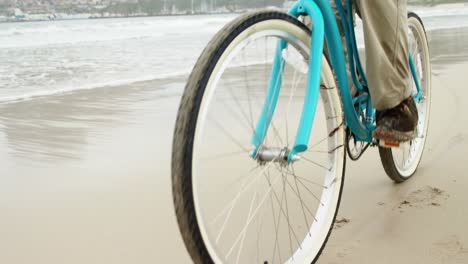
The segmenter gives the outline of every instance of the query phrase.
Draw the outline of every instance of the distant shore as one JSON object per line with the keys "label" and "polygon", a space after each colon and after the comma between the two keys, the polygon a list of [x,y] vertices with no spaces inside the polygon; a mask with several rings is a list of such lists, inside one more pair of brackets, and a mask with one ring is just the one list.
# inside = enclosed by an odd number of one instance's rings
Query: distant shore
{"label": "distant shore", "polygon": [[[233,14],[243,13],[249,11],[259,10],[257,9],[239,9],[237,10],[227,10],[221,11],[221,10],[210,12],[190,12],[190,11],[171,13],[149,14],[142,13],[128,14],[107,14],[105,15],[97,13],[87,13],[65,14],[57,13],[35,14],[29,14],[22,17],[2,17],[0,15],[0,23],[8,23],[31,22],[61,21],[70,20],[102,19],[129,18],[151,17],[182,16],[212,15]],[[418,4],[414,3],[408,6],[415,8],[443,8],[454,9],[468,7],[468,3],[441,4],[433,6],[426,4]],[[289,8],[285,7],[264,7],[266,8],[279,9],[285,11]]]}
{"label": "distant shore", "polygon": [[67,18],[47,19],[43,19],[21,20],[14,20],[0,21],[0,23],[20,23],[37,22],[41,22],[64,21],[86,20],[91,19],[108,19],[127,18],[131,18],[154,17],[168,17],[187,16],[212,15],[235,14],[239,14],[247,11],[243,10],[245,11],[226,12],[218,13],[205,13],[183,14],[168,14],[146,15],[139,15],[117,16],[104,16],[106,17],[98,16],[92,16],[80,18]]}
{"label": "distant shore", "polygon": [[206,12],[186,13],[164,14],[159,14],[147,15],[143,14],[131,15],[120,15],[120,14],[105,16],[100,16],[96,14],[89,14],[89,16],[85,15],[79,18],[77,13],[71,16],[77,15],[77,17],[73,17],[57,18],[49,19],[45,17],[42,19],[22,19],[14,20],[16,19],[11,19],[4,21],[0,21],[0,23],[17,23],[36,22],[40,22],[63,21],[81,20],[94,19],[106,19],[127,18],[131,18],[154,17],[166,17],[189,16],[196,16],[209,15],[238,14],[243,13],[249,11],[253,11],[249,9],[244,9],[240,10],[237,10],[229,12]]}
{"label": "distant shore", "polygon": [[123,18],[129,18],[150,17],[166,17],[189,16],[193,16],[210,15],[237,14],[243,13],[249,10],[238,10],[240,11],[224,12],[215,12],[211,13],[207,12],[195,13],[192,14],[188,13],[168,14],[145,15],[140,15],[120,16],[109,16],[105,17],[99,16],[91,16],[87,19],[102,19]]}

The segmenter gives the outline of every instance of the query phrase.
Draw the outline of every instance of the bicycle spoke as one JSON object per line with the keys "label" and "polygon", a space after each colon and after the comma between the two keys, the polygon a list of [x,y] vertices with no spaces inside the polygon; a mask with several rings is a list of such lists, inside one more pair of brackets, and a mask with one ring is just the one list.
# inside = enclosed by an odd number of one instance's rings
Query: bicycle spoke
{"label": "bicycle spoke", "polygon": [[[244,75],[244,79],[246,83],[247,94],[249,111],[249,115],[245,112],[237,96],[235,95],[234,94],[233,89],[231,85],[229,85],[228,90],[231,96],[234,100],[237,106],[237,109],[241,111],[240,112],[242,116],[247,123],[249,128],[253,135],[259,139],[259,135],[256,134],[253,122],[253,117],[252,108],[249,90],[250,90],[250,86],[248,82],[246,76],[246,72]],[[241,67],[245,68],[246,64],[241,62]],[[233,111],[231,107],[229,107],[232,113],[236,113],[236,111]],[[244,46],[243,51],[245,48]],[[225,105],[228,106],[228,104]]]}
{"label": "bicycle spoke", "polygon": [[263,225],[266,212],[265,212],[261,215],[261,219],[258,221],[257,219],[257,230],[256,247],[256,257],[257,263],[261,263],[260,260],[259,256],[260,248],[260,235],[262,228],[263,230]]}
{"label": "bicycle spoke", "polygon": [[326,136],[326,137],[313,144],[311,144],[311,147],[310,145],[309,150],[314,148],[315,147],[316,147],[321,144],[325,142],[329,137],[330,136]]}
{"label": "bicycle spoke", "polygon": [[234,119],[235,119],[240,122],[241,125],[246,127],[248,131],[252,131],[252,134],[254,134],[254,130],[252,126],[249,124],[248,120],[245,119],[245,115],[244,117],[238,115],[236,111],[233,109],[231,105],[226,102],[227,103],[223,104],[223,107],[229,111],[227,112],[230,112]]}
{"label": "bicycle spoke", "polygon": [[[277,224],[276,233],[278,232],[279,224],[281,219],[281,215],[285,217],[288,225],[288,232],[290,232],[292,228],[292,227],[289,221],[289,217],[287,213],[284,212],[283,207],[283,202],[286,198],[286,202],[287,204],[287,200],[284,183],[283,185],[283,191],[281,197],[281,201],[278,197],[275,191],[273,189],[272,192],[274,197],[277,203],[279,204],[280,210],[278,213],[278,219]],[[300,245],[299,241],[295,232],[292,229],[292,233],[298,244],[299,245]],[[277,239],[275,239],[275,246],[273,247],[276,247]],[[275,250],[273,253],[274,256],[275,252]],[[281,256],[280,258],[280,263],[281,261]]]}
{"label": "bicycle spoke", "polygon": [[243,150],[241,151],[236,151],[224,153],[214,155],[206,157],[203,157],[199,159],[201,160],[213,160],[220,159],[228,157],[237,156],[241,154],[248,154],[250,153]]}
{"label": "bicycle spoke", "polygon": [[[279,227],[281,220],[281,212],[283,201],[283,195],[281,198],[281,202],[278,202],[278,199],[276,194],[273,190],[273,195],[276,199],[276,200],[279,205],[278,218],[276,222],[277,222],[277,226],[275,228],[275,233],[278,234]],[[275,255],[276,246],[277,244],[278,250],[278,255],[280,252],[277,235],[276,236],[274,247],[273,256]],[[281,256],[279,255],[279,262],[281,262]],[[269,183],[270,185],[272,184],[270,183]]]}
{"label": "bicycle spoke", "polygon": [[245,113],[244,109],[241,104],[238,98],[234,95],[231,85],[228,89],[229,93],[230,91],[231,96],[234,100],[236,104],[238,109],[250,128],[253,134],[255,133],[255,130],[253,126],[253,120],[252,118],[250,122],[247,113]]}
{"label": "bicycle spoke", "polygon": [[224,228],[225,224],[227,221],[227,219],[232,211],[232,210],[240,196],[247,191],[250,186],[252,186],[255,181],[258,180],[259,176],[260,175],[272,165],[272,162],[271,162],[265,166],[257,175],[253,176],[253,178],[245,187],[244,184],[241,188],[242,190],[238,192],[234,199],[226,205],[226,206],[220,213],[220,214],[213,218],[211,224],[214,224],[226,211],[230,211],[228,213],[228,217],[225,218],[222,229],[218,236],[217,240],[219,240],[219,238]]}
{"label": "bicycle spoke", "polygon": [[[297,176],[295,171],[294,170],[294,166],[291,165],[291,169],[292,173],[291,175],[294,177],[294,181],[296,184],[297,192],[299,195],[300,197],[299,191],[299,187],[297,185],[298,181],[305,187],[304,183],[299,180],[302,177]],[[313,217],[316,222],[318,221],[314,214],[310,211],[309,207],[306,206],[304,202],[304,205],[307,209],[312,217]],[[309,227],[309,222],[307,218],[306,216],[305,218],[305,214],[304,212],[304,216],[307,223],[307,227]],[[309,235],[310,235],[310,230],[308,231]],[[322,204],[320,200],[319,202],[321,204]],[[315,196],[314,194],[314,198],[316,198]],[[307,187],[306,190],[308,190]],[[324,189],[326,189],[325,187]]]}
{"label": "bicycle spoke", "polygon": [[[302,182],[298,177],[299,182],[319,203],[322,207],[324,205],[318,197],[303,183]],[[291,166],[294,171],[294,165],[291,165]],[[296,176],[294,172],[293,175],[294,176]]]}
{"label": "bicycle spoke", "polygon": [[[297,191],[298,197],[299,198],[301,203],[301,207],[303,214],[305,222],[305,224],[309,231],[308,232],[309,236],[311,236],[310,231],[310,225],[308,219],[304,210],[304,207],[308,209],[308,210],[314,218],[316,220],[315,216],[310,211],[303,201],[301,197],[298,185],[297,178],[298,177],[294,177],[295,186]],[[291,167],[293,171],[293,174],[295,174],[293,167]]]}
{"label": "bicycle spoke", "polygon": [[303,177],[297,175],[292,172],[291,172],[287,170],[286,172],[290,175],[296,177],[294,178],[299,178],[297,179],[302,180],[312,184],[316,186],[321,187],[325,189],[327,189],[327,187],[321,184],[315,182]]}
{"label": "bicycle spoke", "polygon": [[[247,67],[244,63],[244,68],[243,66],[244,72],[244,79],[246,83],[246,86],[245,86],[248,102],[249,111],[251,126],[254,131],[253,116],[252,107],[250,93],[251,89],[247,78]],[[245,56],[244,52],[243,55]],[[245,60],[245,57],[244,58]]]}
{"label": "bicycle spoke", "polygon": [[277,183],[280,178],[278,177],[273,184],[269,188],[266,192],[264,196],[262,198],[260,203],[254,210],[251,217],[249,218],[244,227],[238,236],[235,240],[232,246],[228,252],[226,256],[228,259],[230,255],[231,255],[234,248],[239,242],[239,241],[241,237],[246,231],[252,220],[252,219],[257,213],[260,208],[264,203],[268,195],[272,190],[274,185]]}
{"label": "bicycle spoke", "polygon": [[306,153],[311,153],[326,154],[330,154],[330,151],[320,150],[307,150]]}
{"label": "bicycle spoke", "polygon": [[275,125],[275,124],[273,120],[271,120],[271,124],[273,131],[275,135],[274,139],[273,140],[277,142],[282,146],[284,145],[283,140],[282,140],[278,130]]}
{"label": "bicycle spoke", "polygon": [[289,135],[288,131],[289,121],[289,115],[291,108],[292,99],[297,87],[295,83],[296,82],[297,74],[297,70],[295,70],[294,73],[292,83],[291,91],[290,93],[288,102],[285,113],[286,133],[286,139],[288,149],[289,147]]}
{"label": "bicycle spoke", "polygon": [[[246,174],[241,176],[240,176],[235,179],[227,184],[225,185],[227,186],[222,189],[223,190],[219,190],[219,193],[223,193],[228,190],[233,188],[233,186],[236,186],[241,180],[242,182],[241,186],[243,186],[245,185],[245,179],[250,176],[251,176],[250,174]],[[261,167],[257,163],[257,165],[248,171],[248,173],[251,173]],[[243,179],[244,181],[242,181]]]}
{"label": "bicycle spoke", "polygon": [[[286,219],[287,221],[289,226],[291,226],[290,222],[289,213],[288,203],[287,196],[285,180],[285,175],[282,170],[281,172],[283,180],[283,191],[285,195],[286,214]],[[289,241],[290,245],[290,251],[291,257],[293,254],[292,247],[291,232],[291,228],[288,228]]]}
{"label": "bicycle spoke", "polygon": [[[272,216],[274,223],[273,230],[274,228],[275,238],[275,242],[273,248],[273,250],[272,259],[274,263],[275,253],[277,249],[278,251],[279,259],[281,262],[281,256],[279,246],[277,243],[278,239],[278,227],[279,223],[277,223],[276,217],[276,213],[274,209],[273,198],[271,192],[270,195],[270,200],[272,212]],[[267,177],[267,181],[270,187],[271,185],[270,178],[270,174],[269,170],[267,170],[267,174],[265,176]]]}
{"label": "bicycle spoke", "polygon": [[[281,213],[286,219],[289,229],[292,229],[292,227],[289,221],[289,219],[287,215],[284,211],[282,206],[285,194],[285,189],[283,188],[282,196],[281,201],[281,203],[275,191],[273,189],[272,191],[275,198],[278,204],[280,204],[280,211]],[[298,244],[300,244],[298,238],[297,240],[297,236],[293,230],[293,234]],[[280,174],[282,173],[279,170]],[[282,176],[281,178],[283,178]]]}
{"label": "bicycle spoke", "polygon": [[[245,238],[246,234],[246,232],[245,232],[241,240],[239,248],[236,259],[236,263],[239,263],[240,254],[241,254]],[[249,208],[249,212],[247,218],[248,219],[250,218],[252,211],[254,203],[255,199],[256,201],[257,192],[254,193],[254,198],[253,198]]]}
{"label": "bicycle spoke", "polygon": [[[274,93],[275,95],[280,88],[278,84],[280,79],[280,74],[278,74],[276,79],[274,87],[275,87]],[[281,59],[279,73],[281,73],[282,74],[284,70],[285,61]],[[273,99],[268,105],[268,109],[267,113],[270,113],[270,111],[273,106]],[[272,113],[268,115],[266,120],[271,120],[272,118],[272,114],[274,113]],[[265,134],[267,130],[267,126],[265,126],[263,131],[263,135]],[[278,133],[275,127],[274,129],[275,133]],[[274,128],[273,122],[271,122],[271,124]]]}
{"label": "bicycle spoke", "polygon": [[[297,177],[286,169],[286,174],[293,176],[295,179],[297,189],[297,193],[294,189],[287,178],[288,177],[284,177],[286,178],[286,182],[296,196],[298,198],[301,203],[302,208],[304,215],[305,216],[304,206],[310,214],[315,218],[313,213],[305,203],[305,201],[304,203],[300,194],[300,192],[297,186]],[[307,219],[306,216],[305,218]]]}
{"label": "bicycle spoke", "polygon": [[327,167],[315,161],[314,161],[311,159],[304,156],[300,156],[301,158],[302,159],[308,162],[324,169],[328,171],[332,170],[330,169],[332,168],[327,168]]}
{"label": "bicycle spoke", "polygon": [[219,123],[218,121],[214,119],[210,119],[210,121],[214,122],[217,127],[228,137],[230,138],[233,143],[234,143],[240,148],[246,152],[250,152],[249,151],[246,147],[242,146],[242,144],[230,133],[220,124]]}

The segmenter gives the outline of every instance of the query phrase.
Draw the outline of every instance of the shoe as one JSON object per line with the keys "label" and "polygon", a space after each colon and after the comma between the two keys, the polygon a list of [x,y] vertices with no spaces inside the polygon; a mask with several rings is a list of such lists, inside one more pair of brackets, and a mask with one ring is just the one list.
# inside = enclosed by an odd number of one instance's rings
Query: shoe
{"label": "shoe", "polygon": [[412,140],[416,137],[417,133],[418,115],[418,110],[413,98],[409,97],[393,108],[381,111],[377,111],[376,115],[377,119],[377,126],[373,133],[373,137],[381,141],[398,142],[404,142]]}

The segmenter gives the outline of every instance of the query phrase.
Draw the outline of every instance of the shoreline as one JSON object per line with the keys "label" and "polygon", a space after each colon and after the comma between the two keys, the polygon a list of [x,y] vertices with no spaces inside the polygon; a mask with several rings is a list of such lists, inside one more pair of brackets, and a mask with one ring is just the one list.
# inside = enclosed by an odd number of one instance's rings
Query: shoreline
{"label": "shoreline", "polygon": [[[64,88],[60,90],[39,92],[25,95],[19,95],[13,98],[3,97],[5,98],[0,98],[0,105],[36,100],[48,97],[59,97],[63,95],[67,95],[81,92],[83,91],[98,90],[115,87],[116,88],[130,86],[151,86],[161,82],[185,82],[190,74],[191,70],[184,72],[179,72],[172,74],[164,74],[160,76],[156,76],[149,78],[145,78],[130,80],[114,80],[91,86],[87,87],[71,88]],[[440,48],[448,45],[457,50],[461,50],[465,49],[465,45],[459,44],[460,40],[457,42],[450,42],[443,39],[450,35],[457,34],[461,40],[468,42],[468,26],[466,27],[444,29],[434,29],[427,32],[429,38],[432,38],[432,42],[437,42],[437,45],[430,45],[432,59],[441,59],[448,50],[444,48]],[[359,49],[363,52],[363,47]]]}
{"label": "shoreline", "polygon": [[138,15],[116,16],[103,17],[101,16],[92,16],[81,18],[59,19],[48,19],[26,20],[20,20],[0,21],[0,24],[12,24],[19,23],[42,22],[66,21],[92,20],[109,19],[124,19],[141,18],[164,17],[174,17],[195,16],[226,15],[241,14],[250,10],[238,10],[240,11],[228,12],[219,12],[213,13],[205,12],[207,13],[179,14],[168,14],[146,15]]}

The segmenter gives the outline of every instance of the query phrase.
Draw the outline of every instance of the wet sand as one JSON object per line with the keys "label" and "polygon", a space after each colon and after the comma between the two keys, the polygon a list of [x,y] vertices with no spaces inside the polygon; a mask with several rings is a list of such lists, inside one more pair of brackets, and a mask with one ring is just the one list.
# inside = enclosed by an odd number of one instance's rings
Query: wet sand
{"label": "wet sand", "polygon": [[1,105],[1,158],[0,211],[2,216],[0,222],[0,263],[157,263],[162,260],[178,263],[188,262],[188,258],[183,248],[173,213],[169,173],[171,137],[183,81],[178,80],[167,80],[151,83],[143,83],[129,87],[104,88],[14,104]]}
{"label": "wet sand", "polygon": [[[82,91],[27,101],[0,105],[0,176],[0,263],[190,263],[178,231],[172,205],[170,174],[170,161],[172,134],[176,113],[186,77],[144,82],[129,86],[113,87]],[[417,175],[405,184],[395,185],[388,179],[380,163],[376,149],[371,149],[358,163],[348,162],[345,189],[338,218],[343,220],[334,231],[319,263],[468,263],[468,213],[465,207],[468,203],[465,155],[468,148],[466,91],[468,64],[468,29],[434,31],[430,35],[433,66],[433,94],[430,130],[425,153]]]}

